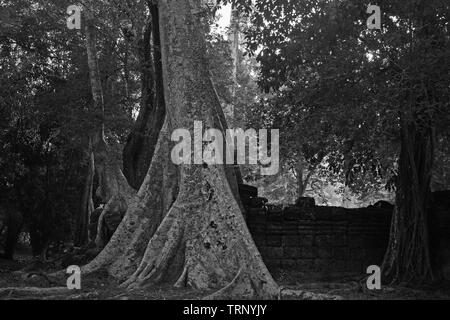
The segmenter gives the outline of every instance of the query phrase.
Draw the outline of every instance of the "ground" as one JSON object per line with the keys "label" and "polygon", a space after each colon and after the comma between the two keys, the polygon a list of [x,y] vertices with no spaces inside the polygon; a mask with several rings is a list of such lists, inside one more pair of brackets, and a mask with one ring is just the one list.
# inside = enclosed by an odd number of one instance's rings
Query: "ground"
{"label": "ground", "polygon": [[[383,300],[402,299],[406,300],[435,299],[450,299],[450,286],[431,287],[423,288],[385,287],[378,291],[363,290],[357,277],[352,277],[337,279],[318,280],[307,277],[299,273],[283,271],[274,273],[275,280],[285,289],[299,289],[316,293],[340,296],[344,299],[355,300]],[[82,289],[60,293],[42,293],[36,294],[24,293],[14,290],[7,290],[0,293],[0,300],[9,299],[84,300],[144,300],[201,299],[210,293],[186,289],[177,289],[170,286],[161,286],[130,292],[118,287],[118,283],[106,275],[98,273],[82,279]],[[16,261],[0,260],[0,289],[15,287],[46,287],[53,286],[41,276],[29,278],[30,259],[19,255]],[[40,266],[48,271],[52,270],[52,265]],[[19,272],[25,268],[28,272]]]}

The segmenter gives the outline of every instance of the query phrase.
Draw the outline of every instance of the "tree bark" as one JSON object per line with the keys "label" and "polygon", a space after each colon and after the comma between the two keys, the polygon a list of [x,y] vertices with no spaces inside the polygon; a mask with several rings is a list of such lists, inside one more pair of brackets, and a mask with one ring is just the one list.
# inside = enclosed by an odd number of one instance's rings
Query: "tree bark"
{"label": "tree bark", "polygon": [[[276,298],[280,290],[265,266],[248,230],[235,194],[232,189],[237,184],[233,168],[221,165],[179,165],[179,189],[174,203],[169,206],[164,205],[161,185],[170,179],[163,175],[165,165],[171,166],[169,134],[175,128],[185,128],[193,131],[194,120],[202,120],[205,127],[218,129],[227,126],[220,123],[219,101],[211,82],[206,54],[206,47],[201,19],[202,9],[192,1],[161,0],[159,4],[163,54],[164,86],[168,116],[159,136],[156,151],[145,180],[136,197],[129,206],[124,219],[109,243],[95,260],[83,268],[82,272],[91,272],[104,267],[117,278],[128,279],[122,285],[131,289],[162,282],[168,282],[180,287],[186,286],[206,290],[218,290],[211,298],[235,297],[246,298]],[[163,212],[165,207],[171,207],[167,212]],[[162,218],[159,228],[157,223]]]}
{"label": "tree bark", "polygon": [[[160,130],[161,130],[165,116],[165,105],[163,87],[161,56],[161,50],[158,19],[158,9],[156,5],[149,1],[148,5],[151,13],[151,17],[145,29],[142,41],[140,41],[139,49],[139,53],[141,68],[141,88],[142,93],[141,108],[134,127],[128,138],[123,151],[123,169],[129,183],[134,189],[138,190],[142,183],[146,175],[152,159]],[[151,43],[153,33],[153,59],[152,56],[152,47]]]}
{"label": "tree bark", "polygon": [[[278,288],[264,264],[247,228],[241,211],[233,193],[224,167],[212,165],[181,165],[179,193],[177,198],[149,243],[138,269],[123,285],[131,287],[138,287],[151,283],[166,281],[172,282],[177,286],[188,286],[200,289],[222,289],[215,294],[221,297],[275,297],[278,293]],[[167,80],[165,87],[165,96],[168,97],[169,127],[192,129],[196,119],[203,120],[206,127],[215,128],[216,111],[219,101],[210,80],[205,41],[200,20],[203,9],[189,1],[169,1],[160,1],[164,75]]]}
{"label": "tree bark", "polygon": [[392,218],[390,239],[387,251],[382,266],[384,282],[399,283],[405,282],[418,284],[433,280],[434,276],[431,264],[429,245],[429,237],[428,222],[430,206],[429,204],[431,192],[430,185],[434,150],[432,128],[419,129],[414,122],[405,120],[405,115],[402,115],[401,132],[401,149],[399,161],[399,173],[397,185],[396,204]]}
{"label": "tree bark", "polygon": [[[437,110],[449,103],[446,95],[441,96],[440,89],[435,80],[436,73],[422,73],[416,74],[417,70],[427,70],[435,66],[431,62],[437,53],[442,49],[444,33],[439,30],[439,22],[434,7],[429,1],[421,0],[416,5],[415,15],[410,18],[410,36],[409,51],[406,57],[411,63],[408,70],[402,71],[404,94],[399,96],[401,100],[400,117],[401,148],[398,164],[398,175],[396,195],[396,204],[392,219],[390,241],[383,263],[382,268],[385,281],[393,283],[406,283],[416,285],[424,283],[431,283],[437,280],[436,271],[433,267],[430,249],[429,223],[431,211],[431,181],[433,168],[435,145],[435,130]],[[422,61],[427,61],[425,66]]]}
{"label": "tree bark", "polygon": [[231,11],[230,24],[230,30],[229,37],[231,41],[231,54],[233,63],[232,64],[232,75],[233,79],[232,96],[232,101],[230,113],[230,117],[232,121],[232,124],[234,124],[236,117],[236,111],[237,99],[236,95],[238,84],[237,76],[239,63],[239,55],[240,33],[240,16],[239,12],[233,4]]}
{"label": "tree bark", "polygon": [[[91,215],[94,209],[94,205],[92,197],[93,191],[93,186],[95,170],[94,159],[94,155],[91,151],[89,154],[88,168],[87,166],[86,178],[81,201],[81,207],[80,213],[77,218],[77,228],[75,242],[75,246],[83,246],[87,244],[89,240],[89,223]],[[92,149],[89,143],[89,151]]]}
{"label": "tree bark", "polygon": [[[297,183],[297,197],[302,197],[306,191],[306,189],[312,176],[314,173],[316,166],[312,166],[307,164],[303,159],[303,157],[301,157],[297,162],[294,168],[293,168],[295,179],[296,177]],[[305,167],[308,167],[306,175],[304,174],[305,172]]]}
{"label": "tree bark", "polygon": [[106,205],[100,217],[96,243],[99,247],[104,246],[107,240],[102,237],[103,233],[100,231],[106,215],[123,215],[126,211],[128,205],[135,193],[128,183],[121,170],[119,165],[110,153],[109,149],[104,136],[104,99],[97,56],[95,30],[93,19],[91,15],[92,10],[87,10],[85,22],[86,50],[87,49],[88,64],[93,101],[93,108],[96,115],[94,123],[90,133],[90,139],[94,156],[95,169],[98,177],[99,183],[97,194]]}

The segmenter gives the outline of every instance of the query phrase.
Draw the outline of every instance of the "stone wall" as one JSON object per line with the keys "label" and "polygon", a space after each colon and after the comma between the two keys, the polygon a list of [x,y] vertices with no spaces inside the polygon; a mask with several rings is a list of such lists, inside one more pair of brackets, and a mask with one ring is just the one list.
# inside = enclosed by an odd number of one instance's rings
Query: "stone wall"
{"label": "stone wall", "polygon": [[447,204],[437,207],[435,206],[433,215],[430,220],[430,243],[433,265],[438,266],[440,271],[445,278],[450,280],[450,202],[450,197],[447,197]]}
{"label": "stone wall", "polygon": [[269,209],[250,209],[247,214],[247,223],[255,241],[270,271],[274,271],[278,269],[294,270],[308,274],[315,274],[322,277],[358,273],[365,273],[367,266],[375,264],[380,265],[388,242],[391,214],[391,210],[384,210],[372,208],[354,209],[347,209],[335,207],[323,207],[301,208],[292,206],[283,208],[270,207]]}
{"label": "stone wall", "polygon": [[[266,208],[253,208],[247,210],[247,224],[269,270],[273,272],[281,269],[299,272],[309,276],[316,276],[322,278],[354,274],[363,274],[370,265],[381,265],[388,244],[392,209],[374,207],[355,209],[348,209],[337,207],[327,207],[317,206],[309,208],[303,208],[292,206],[282,208],[270,206]],[[430,219],[430,242],[433,264],[439,268],[445,278],[450,279],[450,197],[447,203],[443,203],[434,207]]]}

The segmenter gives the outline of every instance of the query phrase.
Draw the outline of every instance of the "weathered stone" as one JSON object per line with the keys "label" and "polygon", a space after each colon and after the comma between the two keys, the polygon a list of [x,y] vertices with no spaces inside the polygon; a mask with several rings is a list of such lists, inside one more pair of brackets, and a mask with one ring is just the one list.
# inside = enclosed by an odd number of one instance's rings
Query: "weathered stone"
{"label": "weathered stone", "polygon": [[263,235],[257,235],[252,237],[255,243],[258,247],[262,247],[267,245],[269,246],[271,245],[267,244],[266,237]]}
{"label": "weathered stone", "polygon": [[332,235],[326,234],[328,235],[317,235],[315,238],[315,245],[319,247],[328,246],[332,246],[333,244],[333,240]]}
{"label": "weathered stone", "polygon": [[315,259],[314,262],[315,271],[320,272],[328,271],[331,272],[333,271],[333,264],[330,263],[330,261],[331,260],[318,258],[319,259]]}
{"label": "weathered stone", "polygon": [[305,258],[312,259],[316,257],[317,255],[317,248],[310,246],[308,247],[302,247],[301,250],[301,258]]}
{"label": "weathered stone", "polygon": [[320,258],[331,258],[333,254],[332,248],[330,247],[319,247],[317,250],[319,259]]}
{"label": "weathered stone", "polygon": [[279,259],[273,259],[265,258],[263,255],[264,261],[268,269],[272,272],[280,269],[281,267],[281,260]]}
{"label": "weathered stone", "polygon": [[289,235],[291,236],[283,236],[282,239],[283,243],[282,241],[284,247],[295,247],[300,245],[300,238],[299,236],[295,236]]}
{"label": "weathered stone", "polygon": [[279,247],[265,247],[264,250],[262,250],[265,254],[266,257],[270,259],[279,259],[283,257],[283,248]]}
{"label": "weathered stone", "polygon": [[352,261],[364,260],[364,253],[363,249],[350,249],[350,255],[349,259]]}
{"label": "weathered stone", "polygon": [[347,260],[349,257],[349,249],[346,247],[334,247],[332,250],[333,254],[332,255],[333,258],[338,259]]}
{"label": "weathered stone", "polygon": [[281,247],[282,245],[282,236],[280,235],[267,235],[266,240],[266,242],[267,246],[272,247]]}
{"label": "weathered stone", "polygon": [[299,245],[302,247],[306,247],[313,246],[314,238],[312,235],[300,235],[299,238]]}
{"label": "weathered stone", "polygon": [[301,258],[302,256],[302,248],[296,247],[285,247],[284,250],[284,257],[289,258]]}
{"label": "weathered stone", "polygon": [[298,265],[297,260],[288,258],[290,259],[283,259],[281,262],[281,267],[284,269],[297,269],[298,267]]}
{"label": "weathered stone", "polygon": [[298,207],[303,208],[308,208],[315,207],[315,199],[312,197],[299,197],[296,201],[295,205]]}
{"label": "weathered stone", "polygon": [[297,262],[297,267],[299,271],[303,271],[304,272],[314,270],[315,268],[314,260],[312,259],[298,259]]}
{"label": "weathered stone", "polygon": [[348,240],[348,244],[350,248],[362,248],[364,243],[364,240],[362,236],[351,236]]}
{"label": "weathered stone", "polygon": [[266,224],[266,229],[265,229],[267,234],[270,235],[280,235],[284,234],[283,224],[268,224],[267,226]]}

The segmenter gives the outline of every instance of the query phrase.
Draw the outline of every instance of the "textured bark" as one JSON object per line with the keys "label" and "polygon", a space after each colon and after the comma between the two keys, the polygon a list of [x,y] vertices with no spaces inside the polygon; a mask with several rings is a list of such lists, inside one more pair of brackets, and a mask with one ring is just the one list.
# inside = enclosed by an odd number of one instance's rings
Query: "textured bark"
{"label": "textured bark", "polygon": [[301,198],[304,194],[315,169],[310,167],[307,171],[306,177],[304,174],[304,169],[306,165],[304,161],[300,160],[297,163],[295,170],[295,174],[297,182],[297,196]]}
{"label": "textured bark", "polygon": [[92,272],[102,269],[106,269],[110,274],[119,279],[124,279],[129,276],[137,269],[149,241],[155,232],[164,216],[176,197],[178,181],[176,168],[170,161],[169,140],[167,120],[161,131],[153,158],[147,175],[142,185],[137,194],[130,202],[124,218],[116,231],[106,246],[96,258],[82,269],[83,274]]}
{"label": "textured bark", "polygon": [[81,203],[80,213],[78,217],[75,244],[77,246],[83,246],[87,244],[89,240],[89,223],[91,215],[94,209],[94,205],[92,197],[93,191],[93,186],[95,170],[94,159],[94,154],[91,152],[89,155],[89,160],[86,175],[86,177]]}
{"label": "textured bark", "polygon": [[[188,286],[203,290],[223,288],[212,297],[250,297],[273,298],[278,294],[278,288],[264,264],[247,228],[240,208],[233,194],[224,166],[190,165],[180,165],[180,190],[177,198],[149,243],[138,269],[123,285],[133,288],[157,282],[171,282],[178,286]],[[193,128],[194,120],[202,120],[205,126],[214,128],[216,123],[218,100],[210,79],[204,39],[200,19],[203,9],[188,1],[175,1],[160,1],[164,75],[167,80],[165,88],[171,128]]]}
{"label": "textured bark", "polygon": [[385,256],[382,268],[384,281],[394,283],[408,282],[417,284],[434,279],[430,256],[429,243],[428,217],[430,208],[429,204],[431,193],[430,186],[433,158],[433,135],[431,129],[420,129],[412,122],[407,121],[403,115],[401,130],[401,150],[399,162],[399,174],[397,186],[396,204],[392,220],[389,246]]}
{"label": "textured bark", "polygon": [[[177,196],[167,201],[162,186],[174,179],[167,176],[167,172],[174,172],[170,159],[169,134],[175,128],[193,129],[194,120],[202,120],[206,127],[222,129],[227,126],[222,120],[218,98],[210,80],[205,41],[200,18],[202,10],[198,5],[186,0],[179,1],[165,0],[159,2],[165,87],[167,102],[168,117],[159,137],[156,151],[145,180],[137,195],[130,204],[124,219],[109,243],[94,261],[83,268],[83,272],[91,272],[105,267],[112,275],[125,280],[123,286],[134,288],[161,282],[207,290],[220,290],[210,298],[226,297],[273,298],[278,297],[279,289],[265,266],[246,226],[242,211],[237,200],[238,195],[232,190],[237,187],[234,168],[220,165],[182,165],[178,167],[180,181]],[[171,207],[166,214],[165,209]]]}
{"label": "textured bark", "polygon": [[[396,201],[391,227],[390,241],[382,266],[385,281],[393,283],[406,283],[412,285],[435,282],[438,271],[433,267],[430,246],[429,224],[431,207],[431,181],[433,169],[436,119],[440,115],[437,111],[448,106],[448,91],[442,90],[436,81],[437,72],[427,73],[422,72],[436,66],[431,64],[437,53],[443,49],[445,34],[441,29],[439,19],[436,15],[436,10],[430,1],[421,0],[416,3],[417,10],[409,22],[411,36],[409,45],[410,49],[407,58],[411,63],[408,69],[402,71],[403,86],[404,94],[399,95],[401,106],[399,115],[400,121],[401,147],[398,165],[398,175]],[[426,67],[422,61],[427,61]]]}
{"label": "textured bark", "polygon": [[303,180],[303,166],[301,162],[299,161],[296,168],[297,187],[297,197],[302,197],[305,191],[306,187]]}
{"label": "textured bark", "polygon": [[237,76],[239,61],[239,55],[240,33],[240,16],[239,12],[235,6],[232,6],[232,10],[230,20],[230,31],[229,36],[231,43],[231,54],[233,63],[232,64],[232,75],[233,79],[232,96],[232,103],[230,112],[230,116],[234,124],[236,117],[236,103],[237,105],[236,93],[238,85]]}
{"label": "textured bark", "polygon": [[[86,15],[85,28],[86,44],[90,81],[93,99],[94,109],[96,116],[93,127],[90,133],[90,139],[94,156],[95,169],[98,177],[99,183],[97,194],[106,205],[99,220],[99,231],[106,215],[111,214],[124,214],[135,192],[128,184],[118,164],[110,153],[109,149],[104,136],[104,100],[99,68],[98,65],[95,34],[95,29],[93,21],[88,9]],[[97,232],[96,245],[103,246],[107,240],[102,237],[103,232]]]}
{"label": "textured bark", "polygon": [[[134,189],[138,190],[142,183],[146,175],[152,159],[160,130],[164,121],[165,115],[165,108],[162,73],[159,30],[157,6],[150,1],[148,5],[151,13],[151,17],[145,29],[142,41],[140,41],[138,56],[140,57],[141,71],[141,87],[142,93],[141,108],[134,127],[129,136],[123,151],[123,169],[129,183]],[[153,59],[152,56],[152,48],[151,41],[153,33]]]}

